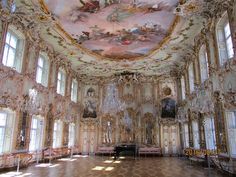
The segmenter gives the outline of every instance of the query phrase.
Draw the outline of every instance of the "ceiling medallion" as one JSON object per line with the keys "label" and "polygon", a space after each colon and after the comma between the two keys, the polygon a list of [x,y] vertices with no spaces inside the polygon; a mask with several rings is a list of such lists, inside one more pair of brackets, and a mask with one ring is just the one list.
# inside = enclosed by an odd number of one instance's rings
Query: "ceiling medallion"
{"label": "ceiling medallion", "polygon": [[39,1],[44,12],[52,14],[55,19],[57,29],[66,36],[66,38],[70,40],[72,44],[76,46],[81,50],[99,59],[109,59],[115,61],[120,61],[124,59],[131,60],[141,59],[155,52],[165,43],[169,40],[170,36],[178,22],[179,18],[174,13],[175,8],[178,6],[180,0],[113,0],[109,1],[105,0],[71,0],[69,4],[62,0],[39,0]]}

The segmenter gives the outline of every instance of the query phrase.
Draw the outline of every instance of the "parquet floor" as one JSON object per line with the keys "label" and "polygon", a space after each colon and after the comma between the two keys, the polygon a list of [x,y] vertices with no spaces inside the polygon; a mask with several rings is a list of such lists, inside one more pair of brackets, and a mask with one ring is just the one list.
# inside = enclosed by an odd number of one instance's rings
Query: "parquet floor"
{"label": "parquet floor", "polygon": [[54,161],[51,165],[47,164],[34,164],[29,167],[24,169],[20,169],[20,173],[8,172],[9,173],[0,174],[0,177],[9,177],[13,176],[24,177],[28,176],[37,177],[224,177],[229,175],[220,173],[216,170],[208,170],[200,166],[196,165],[192,165],[186,160],[182,158],[172,157],[158,157],[140,158],[134,159],[131,157],[121,157],[121,159],[115,160],[109,157],[91,156],[82,156],[76,155],[72,160],[68,158],[61,159]]}

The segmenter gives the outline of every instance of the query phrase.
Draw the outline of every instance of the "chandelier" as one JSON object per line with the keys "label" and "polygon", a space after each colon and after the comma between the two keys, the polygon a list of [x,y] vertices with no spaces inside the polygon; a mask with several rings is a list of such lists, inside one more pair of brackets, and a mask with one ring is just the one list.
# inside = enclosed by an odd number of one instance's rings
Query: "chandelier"
{"label": "chandelier", "polygon": [[125,104],[121,102],[120,98],[119,100],[118,90],[116,86],[117,85],[113,83],[109,83],[111,84],[108,84],[106,90],[106,94],[100,109],[103,114],[107,114],[114,115],[119,112],[125,109]]}

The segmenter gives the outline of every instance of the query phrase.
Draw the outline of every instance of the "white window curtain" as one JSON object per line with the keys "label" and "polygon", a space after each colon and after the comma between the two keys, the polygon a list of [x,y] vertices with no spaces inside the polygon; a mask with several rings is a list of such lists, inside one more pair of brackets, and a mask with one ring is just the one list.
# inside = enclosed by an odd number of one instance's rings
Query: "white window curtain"
{"label": "white window curtain", "polygon": [[198,122],[197,121],[193,121],[192,123],[193,133],[193,138],[194,148],[196,149],[200,149],[199,138],[199,131]]}
{"label": "white window curtain", "polygon": [[48,83],[48,79],[49,67],[49,63],[48,58],[42,55],[40,55],[38,59],[37,70],[36,78],[36,82],[41,84],[46,87],[47,87]]}
{"label": "white window curtain", "polygon": [[54,123],[53,136],[53,148],[56,148],[61,147],[62,143],[62,137],[63,129],[63,125],[62,121],[58,120],[57,119]]}
{"label": "white window curtain", "polygon": [[3,57],[2,61],[3,65],[13,68],[18,72],[21,72],[22,64],[24,49],[24,38],[20,36],[22,35],[17,35],[12,29],[8,29],[8,31],[6,35],[6,38],[4,48]]}
{"label": "white window curtain", "polygon": [[29,150],[32,151],[40,150],[42,149],[43,135],[44,131],[43,130],[44,124],[43,117],[39,116],[37,116],[33,115],[32,117],[31,126],[30,135],[30,139]]}
{"label": "white window curtain", "polygon": [[230,152],[231,156],[236,157],[236,111],[228,111],[226,112],[227,124],[228,137]]}
{"label": "white window curtain", "polygon": [[66,78],[65,71],[60,68],[58,72],[57,83],[57,93],[63,96],[65,95],[65,90]]}
{"label": "white window curtain", "polygon": [[71,89],[71,99],[73,102],[77,102],[78,90],[78,82],[74,79],[72,80]]}
{"label": "white window curtain", "polygon": [[68,147],[73,147],[75,142],[75,124],[74,123],[70,123],[69,126],[69,138]]}
{"label": "white window curtain", "polygon": [[0,154],[4,153],[11,152],[12,148],[12,144],[14,128],[15,117],[15,113],[9,110],[1,109],[0,112]]}
{"label": "white window curtain", "polygon": [[215,150],[216,148],[216,140],[215,133],[214,118],[212,117],[208,118],[205,118],[204,123],[205,134],[206,146],[208,150]]}
{"label": "white window curtain", "polygon": [[203,45],[200,50],[199,53],[200,70],[201,76],[201,80],[202,84],[205,80],[207,80],[209,76],[208,62],[208,58],[207,54],[206,47],[207,46]]}
{"label": "white window curtain", "polygon": [[186,97],[186,92],[185,83],[185,79],[183,75],[181,78],[181,87],[182,97],[183,101]]}
{"label": "white window curtain", "polygon": [[188,71],[189,77],[189,81],[190,93],[194,91],[194,69],[193,64],[192,62],[189,66]]}

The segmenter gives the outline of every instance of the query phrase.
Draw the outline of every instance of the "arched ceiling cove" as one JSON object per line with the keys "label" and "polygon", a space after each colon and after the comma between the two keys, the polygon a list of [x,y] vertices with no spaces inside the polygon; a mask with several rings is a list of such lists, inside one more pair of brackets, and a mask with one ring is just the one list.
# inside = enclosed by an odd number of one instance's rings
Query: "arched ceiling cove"
{"label": "arched ceiling cove", "polygon": [[198,1],[193,0],[188,2],[175,0],[72,0],[68,1],[60,0],[33,0],[29,1],[23,0],[17,1],[18,10],[18,14],[25,14],[25,21],[30,21],[34,25],[42,39],[48,43],[67,60],[71,63],[72,68],[81,75],[100,76],[108,76],[119,73],[126,72],[137,72],[149,76],[153,75],[158,76],[168,74],[173,70],[180,68],[184,63],[186,54],[191,53],[194,35],[200,32],[203,22],[202,17],[191,15],[180,15],[178,9],[186,4],[185,9],[189,10],[189,14],[198,10],[199,6]]}

